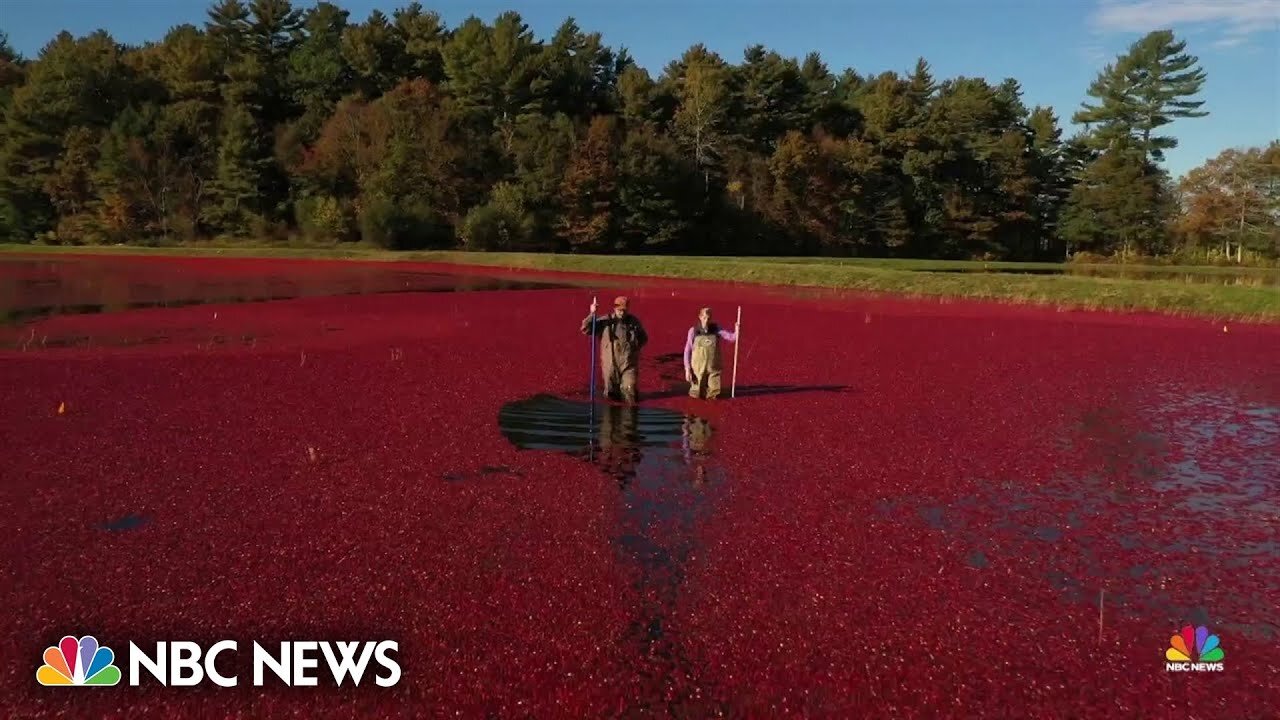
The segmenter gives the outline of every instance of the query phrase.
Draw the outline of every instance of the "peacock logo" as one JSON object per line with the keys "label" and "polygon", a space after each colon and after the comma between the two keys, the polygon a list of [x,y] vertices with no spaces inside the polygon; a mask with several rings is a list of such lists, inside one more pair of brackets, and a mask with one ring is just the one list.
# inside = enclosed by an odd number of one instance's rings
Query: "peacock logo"
{"label": "peacock logo", "polygon": [[44,663],[36,673],[36,680],[43,686],[113,686],[118,684],[121,678],[121,671],[113,664],[115,657],[113,651],[108,647],[100,646],[94,636],[85,636],[78,639],[73,636],[64,636],[57,646],[48,647],[43,654]]}
{"label": "peacock logo", "polygon": [[1222,671],[1224,652],[1220,645],[1220,640],[1218,636],[1210,633],[1206,626],[1193,627],[1188,625],[1170,639],[1169,647],[1165,653],[1167,671]]}

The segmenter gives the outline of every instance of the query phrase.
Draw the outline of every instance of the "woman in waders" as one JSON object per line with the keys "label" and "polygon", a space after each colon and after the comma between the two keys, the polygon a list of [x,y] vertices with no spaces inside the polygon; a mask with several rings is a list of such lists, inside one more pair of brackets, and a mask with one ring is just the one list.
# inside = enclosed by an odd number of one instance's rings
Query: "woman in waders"
{"label": "woman in waders", "polygon": [[712,319],[711,308],[705,307],[700,310],[698,323],[689,329],[684,354],[684,364],[686,381],[690,383],[689,395],[694,398],[714,399],[720,394],[722,366],[719,341],[736,342],[738,326],[731,332],[720,328]]}

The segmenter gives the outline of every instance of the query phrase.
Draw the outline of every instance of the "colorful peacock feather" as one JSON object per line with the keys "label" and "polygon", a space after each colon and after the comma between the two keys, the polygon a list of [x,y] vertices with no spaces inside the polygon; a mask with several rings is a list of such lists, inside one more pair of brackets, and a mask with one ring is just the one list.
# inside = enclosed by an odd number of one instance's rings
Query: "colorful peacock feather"
{"label": "colorful peacock feather", "polygon": [[36,676],[39,683],[46,686],[114,686],[121,680],[120,669],[113,665],[114,653],[110,648],[99,645],[94,636],[85,636],[78,639],[73,636],[64,636],[58,645],[47,648],[43,655],[44,664],[38,669]]}
{"label": "colorful peacock feather", "polygon": [[1220,646],[1220,639],[1215,635],[1210,634],[1206,626],[1193,627],[1188,625],[1170,639],[1170,647],[1165,651],[1166,659],[1173,662],[1188,662],[1192,660],[1193,650],[1198,662],[1218,662],[1224,658],[1224,652]]}

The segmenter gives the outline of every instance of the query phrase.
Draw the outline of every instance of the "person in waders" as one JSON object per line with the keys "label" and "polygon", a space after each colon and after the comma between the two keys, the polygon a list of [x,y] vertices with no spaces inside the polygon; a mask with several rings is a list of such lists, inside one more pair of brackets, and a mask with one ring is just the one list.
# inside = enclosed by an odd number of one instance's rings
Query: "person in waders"
{"label": "person in waders", "polygon": [[614,303],[614,310],[611,315],[596,317],[597,306],[594,299],[590,307],[590,314],[582,321],[581,330],[582,334],[591,334],[593,317],[595,334],[600,338],[601,371],[606,395],[613,400],[621,400],[631,404],[638,402],[638,365],[640,352],[649,339],[639,319],[629,313],[629,300],[625,297],[617,297]]}
{"label": "person in waders", "polygon": [[689,396],[695,398],[716,399],[720,393],[722,368],[720,349],[720,339],[729,342],[736,342],[738,326],[731,332],[723,329],[712,321],[712,309],[704,306],[699,312],[698,323],[689,329],[684,352],[684,364],[686,381],[690,383]]}

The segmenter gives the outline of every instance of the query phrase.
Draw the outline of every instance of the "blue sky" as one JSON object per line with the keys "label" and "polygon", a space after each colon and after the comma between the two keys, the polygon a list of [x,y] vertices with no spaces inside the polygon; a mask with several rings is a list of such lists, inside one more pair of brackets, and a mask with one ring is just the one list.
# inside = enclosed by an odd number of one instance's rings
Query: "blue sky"
{"label": "blue sky", "polygon": [[[517,9],[540,37],[547,37],[569,15],[585,30],[601,32],[612,47],[627,47],[638,62],[655,74],[692,44],[701,42],[736,63],[747,45],[760,43],[791,56],[818,50],[834,71],[849,66],[864,74],[911,68],[918,56],[926,57],[938,78],[966,75],[998,80],[1011,76],[1021,81],[1027,105],[1052,105],[1066,125],[1098,70],[1144,32],[1169,26],[1185,39],[1209,76],[1203,96],[1211,116],[1173,124],[1182,145],[1169,154],[1166,165],[1175,177],[1228,147],[1263,144],[1280,137],[1280,0],[792,0],[788,3],[754,0],[544,0],[441,0],[422,4],[441,13],[452,28],[471,13],[490,20],[502,10]],[[22,53],[32,58],[62,28],[78,35],[103,27],[125,44],[160,38],[173,24],[204,22],[206,0],[0,0],[0,27]],[[403,2],[373,0],[339,1],[358,22],[376,7],[388,13]]]}

